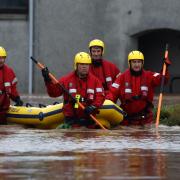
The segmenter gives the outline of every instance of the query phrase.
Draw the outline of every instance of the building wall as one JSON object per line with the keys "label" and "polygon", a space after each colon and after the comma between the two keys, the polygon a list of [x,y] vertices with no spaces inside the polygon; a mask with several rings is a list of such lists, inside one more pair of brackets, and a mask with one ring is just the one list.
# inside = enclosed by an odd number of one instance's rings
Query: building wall
{"label": "building wall", "polygon": [[[180,63],[176,60],[180,58],[180,48],[179,44],[180,38],[180,21],[178,20],[180,5],[178,0],[118,0],[76,0],[36,0],[34,6],[34,56],[47,66],[52,73],[58,78],[67,73],[73,69],[73,59],[75,54],[80,51],[88,51],[88,45],[89,41],[95,38],[102,39],[105,43],[105,58],[110,60],[116,64],[123,72],[127,65],[127,56],[129,51],[140,48],[145,52],[145,63],[155,70],[159,70],[160,64],[158,61],[159,58],[163,58],[165,43],[170,40],[170,57],[173,59],[174,63],[170,70],[174,74],[178,74],[178,69],[173,67],[178,67]],[[0,23],[0,40],[9,51],[9,58],[14,57],[12,58],[21,63],[17,68],[16,63],[11,63],[15,70],[20,81],[20,91],[24,93],[28,92],[28,20],[22,21],[3,21],[3,24]],[[46,93],[44,83],[39,69],[33,66],[33,93]],[[9,37],[14,39],[12,44]],[[157,39],[156,32],[160,32]]]}
{"label": "building wall", "polygon": [[2,46],[6,49],[7,53],[7,56],[6,63],[13,68],[16,73],[19,82],[18,84],[18,88],[21,93],[29,92],[28,91],[28,64],[28,26],[27,19],[23,17],[24,18],[12,18],[4,19],[2,20],[0,15],[0,46]]}

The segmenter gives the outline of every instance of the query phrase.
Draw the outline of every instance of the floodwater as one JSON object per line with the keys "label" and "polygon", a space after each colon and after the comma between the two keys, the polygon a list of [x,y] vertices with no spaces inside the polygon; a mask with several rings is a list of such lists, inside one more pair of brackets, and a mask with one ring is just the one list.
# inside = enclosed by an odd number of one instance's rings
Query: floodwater
{"label": "floodwater", "polygon": [[0,126],[0,179],[43,179],[78,180],[139,180],[141,179],[146,180],[167,179],[173,180],[180,179],[180,173],[179,169],[180,163],[180,127],[175,127],[159,126],[158,131],[152,127],[147,129],[139,128],[121,128],[117,130],[89,130],[85,129],[63,130],[59,129],[49,130],[42,130],[26,128],[22,126],[14,125],[8,125],[4,126]]}

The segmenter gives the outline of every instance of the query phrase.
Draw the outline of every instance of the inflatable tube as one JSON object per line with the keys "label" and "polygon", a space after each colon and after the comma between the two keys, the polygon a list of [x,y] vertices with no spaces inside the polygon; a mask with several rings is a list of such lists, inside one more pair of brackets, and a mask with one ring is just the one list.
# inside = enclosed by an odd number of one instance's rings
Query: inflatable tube
{"label": "inflatable tube", "polygon": [[[7,119],[8,123],[13,123],[17,124],[30,125],[37,128],[42,129],[51,129],[55,128],[62,123],[63,123],[64,116],[62,111],[63,105],[63,103],[59,103],[61,104],[49,105],[46,107],[38,108],[40,107],[29,107],[21,106],[23,107],[14,106],[10,106],[10,107],[7,113]],[[105,127],[109,129],[119,124],[123,119],[123,113],[122,109],[111,101],[106,99],[102,106],[99,110],[99,112],[96,117]]]}

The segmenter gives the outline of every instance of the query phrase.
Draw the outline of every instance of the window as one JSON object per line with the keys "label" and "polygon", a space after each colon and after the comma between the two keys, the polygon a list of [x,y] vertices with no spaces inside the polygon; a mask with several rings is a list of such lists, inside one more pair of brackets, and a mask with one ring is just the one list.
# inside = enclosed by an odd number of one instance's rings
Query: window
{"label": "window", "polygon": [[29,0],[0,0],[0,14],[28,14],[28,6]]}

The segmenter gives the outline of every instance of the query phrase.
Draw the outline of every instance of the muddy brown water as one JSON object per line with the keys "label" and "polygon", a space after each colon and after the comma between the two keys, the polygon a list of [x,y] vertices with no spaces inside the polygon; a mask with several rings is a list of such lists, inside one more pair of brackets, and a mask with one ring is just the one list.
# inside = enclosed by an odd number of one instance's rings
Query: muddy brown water
{"label": "muddy brown water", "polygon": [[[4,126],[0,126],[0,179],[44,179],[77,180],[125,180],[129,179],[136,180],[144,179],[148,180],[155,179],[179,179],[180,175],[179,167],[180,163],[180,126],[169,127],[160,125],[158,130],[154,127],[145,128],[133,127],[129,128],[125,127],[110,131],[81,129],[67,130],[56,129],[50,130],[42,130],[29,128],[18,125],[8,125]],[[31,98],[31,102],[38,102],[35,100]]]}
{"label": "muddy brown water", "polygon": [[148,129],[130,128],[123,128],[111,131],[79,129],[73,130],[59,130],[61,129],[47,130],[30,129],[22,126],[12,125],[0,126],[0,179],[51,179],[74,180],[82,180],[87,179],[92,180],[100,179],[104,180],[131,179],[179,179],[180,175],[179,167],[180,163],[180,127],[172,127],[160,126],[158,131],[153,127]]}

